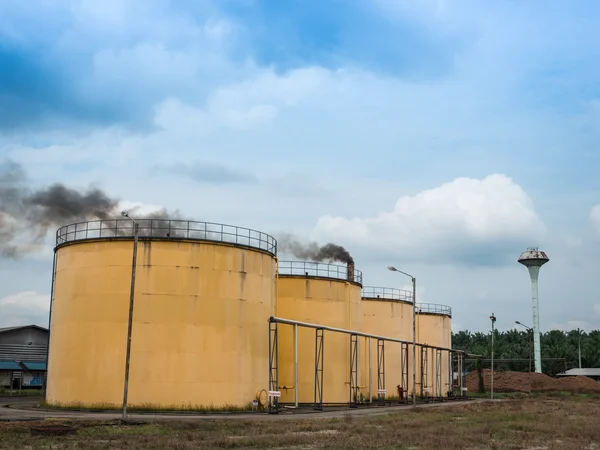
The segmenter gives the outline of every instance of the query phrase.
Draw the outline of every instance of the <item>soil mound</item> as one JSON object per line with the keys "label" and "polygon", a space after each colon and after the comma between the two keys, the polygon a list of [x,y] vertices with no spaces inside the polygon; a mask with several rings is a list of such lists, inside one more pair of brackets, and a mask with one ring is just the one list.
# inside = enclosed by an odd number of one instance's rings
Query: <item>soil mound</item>
{"label": "soil mound", "polygon": [[[595,381],[588,377],[578,376],[554,378],[548,376],[544,374],[535,373],[531,373],[531,390],[536,392],[547,391],[566,391],[578,394],[587,394],[600,393],[600,382]],[[525,372],[516,372],[507,371],[503,372],[494,372],[494,392],[529,392],[530,382],[530,374]],[[477,392],[479,384],[477,371],[472,371],[466,375],[466,384],[469,392]],[[491,369],[484,369],[483,374],[485,389],[489,392],[491,385]]]}

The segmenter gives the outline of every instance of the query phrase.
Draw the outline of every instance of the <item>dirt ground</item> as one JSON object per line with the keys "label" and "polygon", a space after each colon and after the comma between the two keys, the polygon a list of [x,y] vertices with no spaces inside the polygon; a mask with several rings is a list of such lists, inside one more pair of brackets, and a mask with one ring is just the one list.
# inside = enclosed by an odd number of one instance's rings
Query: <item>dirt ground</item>
{"label": "dirt ground", "polygon": [[29,422],[0,423],[0,449],[72,448],[151,449],[273,448],[282,449],[419,449],[600,449],[600,429],[597,425],[600,412],[600,396],[565,396],[528,398],[471,404],[457,404],[451,407],[408,410],[380,416],[347,417],[332,419],[269,421],[230,421],[226,420],[185,423],[179,422],[121,425],[115,422],[70,422],[77,430],[76,434],[62,437],[40,436],[33,434],[31,428],[39,424]]}
{"label": "dirt ground", "polygon": [[[582,394],[600,394],[600,382],[595,381],[587,377],[571,377],[553,378],[543,374],[537,373],[531,373],[531,383],[532,391],[536,392],[565,391]],[[522,372],[494,372],[494,392],[529,392],[530,382],[530,374]],[[466,381],[468,392],[473,393],[478,391],[478,376],[476,370],[467,374]],[[483,373],[485,388],[489,392],[491,385],[491,370],[485,369]]]}

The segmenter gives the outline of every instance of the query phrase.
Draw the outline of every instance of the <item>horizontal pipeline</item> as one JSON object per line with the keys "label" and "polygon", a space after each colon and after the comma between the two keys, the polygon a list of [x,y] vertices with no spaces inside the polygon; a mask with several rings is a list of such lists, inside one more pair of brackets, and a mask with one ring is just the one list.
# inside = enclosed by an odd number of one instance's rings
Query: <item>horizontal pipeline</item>
{"label": "horizontal pipeline", "polygon": [[[292,325],[297,325],[301,327],[326,330],[329,331],[375,339],[405,344],[413,345],[412,341],[403,340],[399,339],[369,334],[361,332],[327,326],[275,317],[269,317],[269,322],[274,323],[278,323]],[[416,343],[415,346],[423,348],[428,348],[466,355],[466,351],[442,347],[440,347],[424,344]]]}

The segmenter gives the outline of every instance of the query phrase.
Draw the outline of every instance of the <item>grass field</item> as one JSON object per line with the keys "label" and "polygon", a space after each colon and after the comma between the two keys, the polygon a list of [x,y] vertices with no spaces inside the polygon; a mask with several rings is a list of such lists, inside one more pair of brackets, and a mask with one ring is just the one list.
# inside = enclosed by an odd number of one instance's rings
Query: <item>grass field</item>
{"label": "grass field", "polygon": [[538,396],[533,398],[509,399],[492,403],[465,404],[448,407],[407,410],[385,415],[356,417],[348,416],[339,419],[238,421],[232,420],[157,423],[130,425],[102,422],[66,422],[79,428],[75,435],[60,437],[36,436],[30,432],[32,422],[0,423],[0,449],[36,448],[189,449],[196,448],[359,449],[546,449],[600,449],[600,430],[598,419],[600,415],[600,397],[562,396],[542,397]]}

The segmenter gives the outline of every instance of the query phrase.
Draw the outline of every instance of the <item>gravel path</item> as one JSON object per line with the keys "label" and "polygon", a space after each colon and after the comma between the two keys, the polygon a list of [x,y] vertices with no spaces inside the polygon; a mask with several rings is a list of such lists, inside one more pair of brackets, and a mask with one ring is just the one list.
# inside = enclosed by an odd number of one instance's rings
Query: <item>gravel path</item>
{"label": "gravel path", "polygon": [[[348,415],[357,416],[389,414],[412,408],[412,405],[399,405],[397,406],[373,407],[352,409],[348,408],[338,408],[317,412],[307,409],[296,412],[284,411],[279,414],[258,413],[254,414],[243,413],[221,414],[181,414],[171,413],[167,414],[139,413],[128,414],[128,420],[139,422],[167,421],[238,420],[266,420],[309,419],[343,417]],[[94,412],[55,410],[43,410],[36,407],[40,399],[8,397],[0,397],[0,421],[36,420],[55,419],[94,420],[111,421],[121,419],[121,414],[112,412]],[[417,405],[417,408],[434,408],[459,407],[466,403],[470,404],[491,401],[484,399],[465,401],[452,401],[441,403],[430,403]]]}

